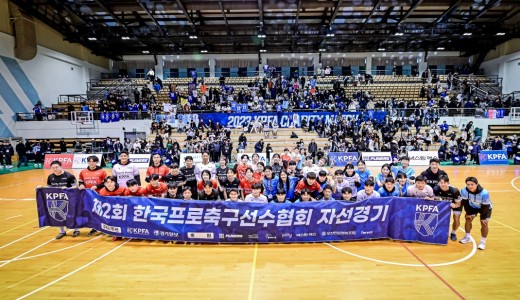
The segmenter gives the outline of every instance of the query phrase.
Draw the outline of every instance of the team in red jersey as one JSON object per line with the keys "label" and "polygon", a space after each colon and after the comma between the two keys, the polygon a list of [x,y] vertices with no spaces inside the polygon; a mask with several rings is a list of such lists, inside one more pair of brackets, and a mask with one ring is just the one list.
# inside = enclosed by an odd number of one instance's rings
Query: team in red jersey
{"label": "team in red jersey", "polygon": [[159,180],[164,183],[164,177],[168,175],[170,171],[169,168],[162,163],[161,156],[158,154],[154,154],[152,157],[152,162],[150,166],[148,168],[146,172],[146,176],[145,180],[146,182],[150,182],[151,177],[154,173],[159,175]]}
{"label": "team in red jersey", "polygon": [[101,167],[97,165],[99,162],[99,157],[92,155],[87,158],[88,167],[80,172],[79,177],[79,189],[85,188],[94,190],[98,190],[104,186],[104,180],[107,176],[107,174]]}
{"label": "team in red jersey", "polygon": [[316,180],[316,174],[313,172],[308,172],[305,178],[299,181],[295,188],[295,194],[298,198],[304,189],[309,191],[314,199],[315,198],[319,195],[318,194],[322,192],[322,188]]}
{"label": "team in red jersey", "polygon": [[160,175],[158,174],[152,174],[150,178],[150,183],[146,186],[145,191],[146,196],[153,197],[163,197],[166,193],[168,189],[168,187],[166,183],[158,181],[160,180]]}
{"label": "team in red jersey", "polygon": [[136,180],[135,179],[131,179],[127,181],[127,188],[124,194],[124,196],[145,196],[146,194],[146,189],[140,186]]}
{"label": "team in red jersey", "polygon": [[121,187],[117,182],[117,180],[115,176],[107,176],[104,181],[104,187],[99,190],[99,195],[104,196],[124,196],[126,189],[125,187]]}

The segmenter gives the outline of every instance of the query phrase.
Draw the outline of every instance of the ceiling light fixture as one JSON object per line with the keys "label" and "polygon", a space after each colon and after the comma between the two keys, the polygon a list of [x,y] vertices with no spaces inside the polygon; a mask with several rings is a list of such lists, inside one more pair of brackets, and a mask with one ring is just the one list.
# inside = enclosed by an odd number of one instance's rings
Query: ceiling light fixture
{"label": "ceiling light fixture", "polygon": [[196,39],[199,37],[197,35],[193,34],[188,37],[191,39]]}
{"label": "ceiling light fixture", "polygon": [[463,36],[470,36],[473,34],[470,32],[467,32],[463,33]]}
{"label": "ceiling light fixture", "polygon": [[265,49],[260,49],[260,52],[264,53],[268,51]]}
{"label": "ceiling light fixture", "polygon": [[91,41],[95,41],[98,39],[95,37],[88,37],[88,40]]}
{"label": "ceiling light fixture", "polygon": [[499,32],[495,34],[498,36],[503,36],[507,34],[504,32]]}
{"label": "ceiling light fixture", "polygon": [[142,53],[145,54],[149,54],[149,51],[147,50],[143,50]]}
{"label": "ceiling light fixture", "polygon": [[124,40],[130,40],[130,37],[126,36],[122,36],[121,39]]}
{"label": "ceiling light fixture", "polygon": [[378,48],[378,51],[384,51],[387,49],[383,48]]}
{"label": "ceiling light fixture", "polygon": [[209,51],[207,49],[203,49],[202,48],[201,53],[206,53]]}
{"label": "ceiling light fixture", "polygon": [[397,32],[396,31],[395,36],[402,36],[405,34],[401,32]]}
{"label": "ceiling light fixture", "polygon": [[324,48],[320,48],[319,50],[320,52],[324,52],[327,50]]}
{"label": "ceiling light fixture", "polygon": [[437,50],[445,50],[445,47],[438,47]]}

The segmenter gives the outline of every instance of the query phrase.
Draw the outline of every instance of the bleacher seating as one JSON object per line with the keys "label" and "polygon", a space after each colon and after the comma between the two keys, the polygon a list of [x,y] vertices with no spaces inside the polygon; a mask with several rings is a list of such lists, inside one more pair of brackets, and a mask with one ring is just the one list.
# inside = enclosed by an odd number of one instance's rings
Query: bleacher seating
{"label": "bleacher seating", "polygon": [[511,136],[515,135],[520,136],[520,125],[488,125],[488,136],[490,137],[499,136],[503,137],[504,136]]}

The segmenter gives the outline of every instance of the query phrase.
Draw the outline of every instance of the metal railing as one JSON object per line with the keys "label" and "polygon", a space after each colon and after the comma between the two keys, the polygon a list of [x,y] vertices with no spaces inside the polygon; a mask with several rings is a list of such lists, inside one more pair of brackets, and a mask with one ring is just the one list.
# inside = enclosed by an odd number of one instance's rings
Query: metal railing
{"label": "metal railing", "polygon": [[[133,91],[137,86],[136,79],[122,78],[117,79],[102,79],[100,80],[94,79],[87,82],[87,95],[90,100],[95,101],[105,99],[105,95],[107,92],[112,94],[115,93],[121,93],[126,96],[130,96],[133,95]],[[95,86],[100,88],[100,91],[96,91],[92,94],[89,94]],[[103,82],[112,82],[112,84],[107,85],[98,83],[102,81]]]}
{"label": "metal railing", "polygon": [[58,99],[58,103],[77,102],[83,102],[88,100],[88,98],[86,94],[74,94],[68,95],[70,94],[67,94],[63,95],[59,95]]}

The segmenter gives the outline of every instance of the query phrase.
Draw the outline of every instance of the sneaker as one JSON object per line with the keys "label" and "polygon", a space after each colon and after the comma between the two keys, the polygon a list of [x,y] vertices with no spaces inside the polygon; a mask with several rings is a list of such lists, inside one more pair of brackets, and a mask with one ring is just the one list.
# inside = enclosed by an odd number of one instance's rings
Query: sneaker
{"label": "sneaker", "polygon": [[480,250],[485,250],[486,248],[486,243],[480,242],[477,248]]}
{"label": "sneaker", "polygon": [[80,231],[79,230],[75,230],[73,233],[72,237],[76,237],[80,235]]}
{"label": "sneaker", "polygon": [[92,229],[88,234],[87,236],[91,236],[95,234],[96,232],[97,234],[97,230],[96,229]]}
{"label": "sneaker", "polygon": [[457,241],[457,237],[455,233],[451,233],[450,237],[452,241]]}
{"label": "sneaker", "polygon": [[64,237],[65,235],[66,237],[66,232],[61,232],[54,238],[58,240]]}
{"label": "sneaker", "polygon": [[470,241],[472,240],[468,237],[464,237],[464,238],[460,240],[460,243],[464,244],[472,242]]}
{"label": "sneaker", "polygon": [[122,239],[119,237],[113,237],[112,241],[116,241]]}

